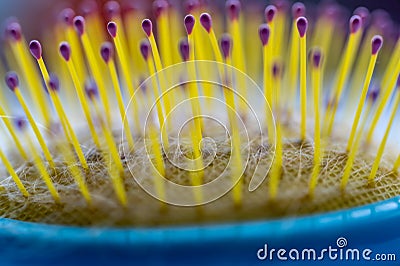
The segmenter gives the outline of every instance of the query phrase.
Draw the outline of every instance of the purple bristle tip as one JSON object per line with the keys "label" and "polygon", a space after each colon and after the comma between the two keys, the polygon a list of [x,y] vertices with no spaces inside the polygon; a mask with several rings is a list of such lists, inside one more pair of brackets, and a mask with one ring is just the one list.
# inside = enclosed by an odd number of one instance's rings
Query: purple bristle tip
{"label": "purple bristle tip", "polygon": [[362,25],[362,21],[361,17],[357,15],[353,15],[350,20],[349,25],[350,31],[351,33],[355,33],[359,31]]}
{"label": "purple bristle tip", "polygon": [[241,7],[240,1],[236,0],[230,0],[226,2],[226,7],[230,20],[236,20],[239,18]]}
{"label": "purple bristle tip", "polygon": [[187,13],[190,13],[194,11],[200,6],[200,2],[197,0],[187,0],[184,5]]}
{"label": "purple bristle tip", "polygon": [[286,0],[274,0],[276,1],[272,1],[272,4],[276,6],[279,11],[286,12],[289,10],[290,6],[290,2]]}
{"label": "purple bristle tip", "polygon": [[150,37],[152,33],[152,24],[151,20],[147,19],[144,19],[142,22],[142,28],[148,37]]}
{"label": "purple bristle tip", "polygon": [[274,18],[278,10],[277,9],[274,5],[268,5],[265,9],[264,13],[266,21],[269,22],[271,22]]}
{"label": "purple bristle tip", "polygon": [[91,99],[96,98],[98,96],[98,92],[97,85],[94,80],[90,79],[85,82],[85,90],[86,94],[90,100]]}
{"label": "purple bristle tip", "polygon": [[282,69],[281,65],[277,62],[275,62],[272,67],[272,73],[275,78],[279,77],[281,74]]}
{"label": "purple bristle tip", "polygon": [[383,39],[380,35],[376,35],[372,38],[371,43],[371,51],[373,55],[377,54],[381,48],[383,43]]}
{"label": "purple bristle tip", "polygon": [[169,5],[167,1],[163,0],[157,0],[153,2],[153,8],[156,19],[157,18],[167,10]]}
{"label": "purple bristle tip", "polygon": [[104,10],[107,15],[109,18],[113,18],[119,14],[120,14],[120,4],[116,1],[108,1],[104,6]]}
{"label": "purple bristle tip", "polygon": [[39,41],[35,40],[32,40],[29,45],[29,48],[32,55],[38,60],[42,57],[42,47]]}
{"label": "purple bristle tip", "polygon": [[380,90],[379,88],[376,88],[374,89],[370,92],[368,96],[369,98],[372,102],[376,102],[376,101],[379,96]]}
{"label": "purple bristle tip", "polygon": [[8,37],[12,40],[16,41],[20,41],[22,37],[22,32],[20,24],[17,22],[12,22],[7,25],[6,30]]}
{"label": "purple bristle tip", "polygon": [[48,84],[50,89],[54,91],[59,91],[59,79],[54,73],[50,73],[49,76],[49,80]]}
{"label": "purple bristle tip", "polygon": [[98,11],[98,6],[96,1],[94,0],[86,0],[81,4],[80,9],[85,17],[92,14]]}
{"label": "purple bristle tip", "polygon": [[305,16],[306,11],[305,6],[304,4],[300,2],[297,2],[293,4],[292,9],[292,15],[293,19],[296,19],[302,16]]}
{"label": "purple bristle tip", "polygon": [[364,26],[368,24],[370,19],[370,14],[369,10],[365,7],[359,7],[354,10],[353,14],[356,15],[360,16],[362,21],[362,25],[364,25]]}
{"label": "purple bristle tip", "polygon": [[73,20],[75,16],[75,13],[73,9],[69,8],[65,8],[65,9],[61,11],[59,16],[60,20],[61,21],[67,25],[70,26],[74,25],[73,24]]}
{"label": "purple bristle tip", "polygon": [[59,47],[59,51],[62,57],[67,61],[69,61],[71,56],[71,50],[70,45],[66,42],[62,42]]}
{"label": "purple bristle tip", "polygon": [[27,122],[26,118],[20,117],[16,118],[15,118],[14,122],[17,129],[21,131],[23,131],[25,128],[26,130]]}
{"label": "purple bristle tip", "polygon": [[399,73],[397,81],[397,86],[400,90],[400,73]]}
{"label": "purple bristle tip", "polygon": [[299,17],[296,21],[297,28],[300,36],[301,38],[305,36],[308,26],[308,22],[306,18],[304,17]]}
{"label": "purple bristle tip", "polygon": [[314,49],[312,53],[312,60],[313,66],[318,68],[319,67],[321,66],[322,60],[322,54],[320,49]]}
{"label": "purple bristle tip", "polygon": [[190,47],[189,49],[189,44],[186,38],[184,38],[180,41],[179,46],[179,48],[181,56],[184,62],[189,60],[189,53]]}
{"label": "purple bristle tip", "polygon": [[259,36],[263,46],[267,45],[269,40],[270,34],[270,29],[268,25],[266,24],[261,24],[259,27]]}
{"label": "purple bristle tip", "polygon": [[212,19],[210,15],[211,14],[206,13],[202,13],[200,17],[200,22],[204,29],[209,33],[211,31],[212,23]]}
{"label": "purple bristle tip", "polygon": [[19,79],[17,73],[13,71],[9,72],[7,72],[5,77],[5,81],[8,87],[11,91],[14,91],[19,85]]}
{"label": "purple bristle tip", "polygon": [[108,63],[113,56],[114,51],[113,46],[110,42],[104,42],[101,46],[100,51],[102,59],[107,63]]}
{"label": "purple bristle tip", "polygon": [[221,38],[220,44],[221,46],[221,48],[224,58],[228,58],[230,55],[232,45],[232,41],[230,36],[228,34],[224,34]]}
{"label": "purple bristle tip", "polygon": [[76,16],[73,21],[74,27],[76,31],[80,36],[83,35],[83,34],[85,30],[85,19],[81,16]]}
{"label": "purple bristle tip", "polygon": [[147,40],[143,40],[140,44],[140,50],[142,55],[145,60],[147,60],[149,58],[150,50],[150,45]]}
{"label": "purple bristle tip", "polygon": [[117,34],[117,24],[114,22],[112,21],[107,24],[107,28],[109,35],[113,38],[115,38]]}
{"label": "purple bristle tip", "polygon": [[193,15],[189,14],[190,15],[185,16],[184,20],[184,24],[186,29],[186,31],[188,35],[192,34],[193,29],[195,24],[195,19]]}

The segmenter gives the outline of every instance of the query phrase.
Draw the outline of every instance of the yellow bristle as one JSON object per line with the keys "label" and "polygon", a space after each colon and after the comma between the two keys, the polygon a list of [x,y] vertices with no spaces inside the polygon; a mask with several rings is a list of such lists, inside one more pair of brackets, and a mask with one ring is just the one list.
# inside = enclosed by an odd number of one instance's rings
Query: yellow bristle
{"label": "yellow bristle", "polygon": [[73,61],[76,66],[77,70],[76,69],[79,79],[80,80],[84,80],[86,75],[86,66],[84,61],[84,57],[81,45],[80,46],[79,38],[75,31],[73,27],[73,18],[75,17],[75,13],[71,8],[67,8],[62,10],[60,14],[61,21],[64,31],[65,40],[70,44],[71,48],[74,52],[71,56]]}
{"label": "yellow bristle", "polygon": [[90,91],[92,90],[96,90],[95,85],[96,84],[91,84],[87,85],[93,87],[87,88],[88,99],[89,98],[93,104],[95,111],[96,114],[100,121],[100,125],[106,142],[107,148],[106,150],[109,151],[113,162],[116,166],[116,168],[121,172],[125,171],[124,170],[123,165],[120,157],[118,151],[116,144],[114,141],[112,134],[106,122],[104,122],[102,118],[103,114],[101,110],[100,105],[96,97],[96,95],[97,91]]}
{"label": "yellow bristle", "polygon": [[117,147],[111,132],[107,124],[103,121],[100,106],[96,97],[97,95],[97,89],[95,84],[88,84],[88,87],[86,88],[86,92],[89,98],[93,104],[95,111],[97,115],[100,120],[100,124],[104,138],[106,143],[106,147],[103,147],[103,156],[106,160],[108,172],[113,184],[114,188],[116,194],[118,199],[123,206],[126,206],[127,200],[123,180],[121,176],[124,171],[124,168],[120,157],[118,151]]}
{"label": "yellow bristle", "polygon": [[[191,134],[191,140],[193,152],[193,155],[191,159],[191,170],[190,174],[191,178],[191,182],[193,186],[197,187],[201,185],[203,181],[203,161],[201,147],[202,133],[203,127],[202,123],[199,97],[198,84],[196,81],[196,66],[194,62],[195,58],[195,49],[196,49],[194,40],[195,36],[194,32],[196,27],[196,22],[194,16],[190,15],[187,15],[184,20],[185,27],[188,35],[187,40],[186,49],[181,48],[182,57],[186,61],[190,61],[187,65],[188,79],[191,81],[188,85],[190,103],[191,103],[193,119],[193,124],[190,128]],[[199,205],[203,199],[201,188],[197,188],[194,191],[195,200]]]}
{"label": "yellow bristle", "polygon": [[113,39],[116,49],[117,55],[121,63],[121,67],[124,79],[129,93],[129,97],[133,107],[132,110],[134,118],[136,129],[139,132],[141,128],[140,126],[139,111],[138,105],[135,96],[135,92],[133,86],[133,82],[131,73],[127,59],[126,61],[127,55],[126,50],[123,45],[119,34],[123,31],[119,31],[116,23],[110,21],[107,26],[109,33]]}
{"label": "yellow bristle", "polygon": [[[161,133],[162,135],[162,139],[163,145],[166,150],[168,150],[169,146],[168,134],[167,133],[167,128],[165,124],[165,120],[160,98],[159,100],[155,99],[156,101],[155,106],[156,104],[157,115]],[[150,78],[151,77],[155,76],[155,71],[153,62],[151,59],[150,46],[147,42],[143,41],[141,42],[140,49],[143,57],[147,64]],[[152,84],[153,93],[156,98],[159,96],[159,84],[155,78],[152,78]]]}
{"label": "yellow bristle", "polygon": [[271,200],[275,200],[278,192],[279,182],[281,178],[282,173],[283,153],[282,130],[281,121],[280,94],[281,86],[280,88],[281,70],[281,66],[275,62],[272,67],[270,74],[272,71],[272,87],[274,91],[273,95],[274,101],[273,107],[275,120],[276,134],[274,141],[276,146],[275,151],[275,156],[273,164],[271,170],[269,186],[269,196]]}
{"label": "yellow bristle", "polygon": [[[127,11],[124,17],[124,24],[128,30],[126,30],[126,34],[129,48],[131,56],[130,61],[131,59],[133,70],[137,72],[138,76],[145,75],[146,71],[146,66],[141,58],[140,53],[138,46],[142,37],[141,34],[137,34],[141,31],[139,28],[136,29],[140,24],[143,19],[145,18],[145,14],[139,10],[132,9]],[[134,28],[132,31],[132,27]]]}
{"label": "yellow bristle", "polygon": [[[264,80],[264,93],[268,103],[272,109],[273,107],[273,100],[272,102],[273,94],[273,90],[271,82],[272,82],[270,77],[271,75],[270,71],[271,67],[271,59],[272,55],[270,47],[268,38],[271,38],[269,37],[268,36],[265,44],[263,44],[263,64],[264,76],[263,74]],[[270,28],[266,25],[262,25],[264,31],[266,31],[265,35],[266,34],[270,35]]]}
{"label": "yellow bristle", "polygon": [[13,125],[10,121],[2,107],[0,105],[0,117],[4,119],[2,119],[6,127],[12,138],[15,143],[17,149],[23,159],[27,160],[28,158],[28,157],[19,139],[18,138]]}
{"label": "yellow bristle", "polygon": [[276,31],[275,42],[276,46],[275,50],[275,54],[280,60],[283,55],[282,50],[283,52],[283,42],[284,44],[287,38],[288,18],[287,14],[283,8],[284,7],[281,7],[277,6],[277,10],[276,25]]}
{"label": "yellow bristle", "polygon": [[[41,177],[48,189],[51,195],[56,203],[60,203],[60,196],[55,187],[46,168],[45,164],[32,141],[31,138],[26,129],[25,121],[21,120],[19,121],[18,121],[20,129],[23,131],[24,137],[28,144],[28,147],[30,151],[33,158],[33,162],[35,166],[39,172]],[[33,124],[30,125],[33,126]]]}
{"label": "yellow bristle", "polygon": [[74,18],[74,24],[76,31],[77,31],[87,58],[88,64],[94,79],[96,82],[99,88],[100,97],[104,107],[105,115],[107,123],[110,125],[112,124],[111,113],[109,101],[106,88],[105,87],[101,71],[99,67],[98,61],[95,55],[92,44],[86,32],[85,25],[85,19],[79,16]]}
{"label": "yellow bristle", "polygon": [[273,108],[272,95],[273,97],[272,89],[271,72],[269,66],[269,57],[271,57],[269,46],[270,30],[269,26],[266,24],[261,24],[259,28],[259,36],[261,40],[263,48],[263,87],[264,95],[266,98],[267,106],[265,106],[265,120],[267,124],[268,136],[269,144],[271,145],[273,144],[274,128],[274,123],[273,119],[269,114]]}
{"label": "yellow bristle", "polygon": [[[194,37],[193,39],[195,50],[195,60],[213,60],[214,58],[212,55],[212,48],[210,42],[204,42],[204,39],[207,38],[207,34],[201,27],[195,26],[193,29],[193,33]],[[211,104],[214,96],[212,85],[206,82],[201,84],[203,91],[204,95],[206,99],[207,108],[212,108]],[[210,70],[202,64],[197,64],[198,71],[200,76],[210,76]],[[201,14],[196,10],[193,14],[195,18],[200,18]]]}
{"label": "yellow bristle", "polygon": [[119,167],[116,167],[112,159],[108,156],[104,154],[104,157],[106,161],[108,174],[111,179],[115,193],[119,202],[123,207],[127,207],[127,197],[122,177],[121,178],[121,173],[118,168]]}
{"label": "yellow bristle", "polygon": [[[244,40],[243,41],[247,64],[246,65],[247,69],[247,73],[252,79],[257,80],[261,80],[263,72],[259,70],[263,67],[263,59],[260,55],[260,49],[254,49],[254,31],[247,31],[243,30],[243,36]],[[245,12],[244,16],[243,21],[245,25],[241,28],[257,29],[259,25],[263,22],[263,18],[260,16],[254,16],[254,12],[258,11],[258,6],[250,9]],[[210,52],[212,53],[212,49]]]}
{"label": "yellow bristle", "polygon": [[[329,62],[329,55],[330,55],[329,51],[331,50],[333,34],[335,29],[335,25],[333,19],[334,18],[329,17],[330,14],[322,14],[318,19],[314,31],[312,35],[312,39],[311,43],[313,46],[320,47],[322,51],[326,51],[324,55],[326,61]],[[297,10],[292,11],[302,14],[305,12],[305,7],[301,2],[300,6],[295,7]]]}
{"label": "yellow bristle", "polygon": [[[352,148],[354,136],[357,129],[358,124],[364,104],[364,103],[368,90],[371,80],[372,76],[375,66],[378,54],[379,51],[383,41],[381,37],[379,36],[375,36],[372,40],[372,52],[369,63],[364,83],[362,90],[361,96],[358,103],[357,108],[350,133],[346,150],[350,152],[351,146]],[[379,45],[379,47],[374,47],[375,45]]]}
{"label": "yellow bristle", "polygon": [[[194,135],[196,135],[197,142],[201,142],[200,141],[202,137],[203,124],[202,120],[199,116],[201,113],[201,109],[199,99],[199,93],[198,82],[194,82],[190,82],[189,87],[189,98],[192,105],[192,110],[194,118],[195,131]],[[189,56],[188,61],[195,61],[195,52],[194,31],[196,27],[195,18],[191,15],[187,15],[184,20],[187,31],[188,37],[187,36],[189,48]],[[195,64],[189,64],[188,70],[189,74],[189,80],[196,81],[196,74],[197,68],[196,70]]]}
{"label": "yellow bristle", "polygon": [[[90,5],[85,8],[84,13],[85,20],[87,27],[87,33],[88,37],[91,41],[91,44],[95,47],[100,47],[101,43],[106,39],[106,35],[104,29],[104,18],[101,13],[101,9],[97,6],[96,1],[90,1]],[[100,57],[95,54],[96,59],[100,59]]]}
{"label": "yellow bristle", "polygon": [[[124,104],[123,97],[122,98],[121,88],[119,84],[118,76],[115,65],[113,57],[113,48],[110,43],[105,43],[102,45],[101,52],[102,56],[108,67],[113,85],[114,91],[116,95],[119,110],[121,119],[125,133],[130,149],[133,149],[134,145],[134,142],[129,124],[128,118]],[[138,115],[136,112],[136,118]],[[139,124],[137,128],[140,128]]]}
{"label": "yellow bristle", "polygon": [[79,189],[86,201],[89,206],[92,204],[92,199],[89,191],[81,171],[77,165],[76,161],[73,154],[68,146],[64,144],[59,144],[59,148],[67,166],[69,171],[74,179]]}
{"label": "yellow bristle", "polygon": [[42,57],[42,49],[40,43],[37,41],[32,41],[30,44],[30,48],[32,55],[36,58],[41,72],[49,93],[51,99],[58,115],[66,136],[69,142],[71,142],[78,156],[79,160],[84,168],[87,170],[88,166],[82,150],[80,146],[79,141],[67,117],[63,108],[60,100],[56,91],[59,89],[58,80],[51,80],[51,79]]}
{"label": "yellow bristle", "polygon": [[166,67],[170,66],[173,62],[171,45],[170,26],[169,11],[168,2],[164,0],[157,0],[152,4],[155,10],[156,20],[158,32],[158,36],[160,52],[163,66]]}
{"label": "yellow bristle", "polygon": [[[348,97],[351,99],[357,99],[359,90],[353,88],[358,88],[362,87],[365,75],[367,71],[370,59],[370,43],[366,40],[370,40],[379,32],[372,24],[370,28],[363,24],[363,28],[365,31],[364,35],[363,40],[360,44],[360,48],[358,52],[356,64],[355,64],[351,80],[349,80],[349,86],[348,84],[349,92]],[[364,11],[357,11],[357,8],[354,13],[358,14],[362,17],[360,13]],[[348,108],[352,111],[351,105],[348,106]],[[382,54],[381,57],[382,59]]]}
{"label": "yellow bristle", "polygon": [[28,192],[18,176],[15,171],[12,165],[2,150],[0,148],[0,158],[6,168],[7,171],[11,176],[13,180],[16,184],[19,190],[23,195],[23,196],[28,197],[30,196],[29,192]]}
{"label": "yellow bristle", "polygon": [[223,59],[219,49],[218,42],[215,33],[211,17],[208,13],[202,13],[200,17],[200,21],[204,29],[207,31],[210,42],[212,48],[213,54],[217,62],[222,63]]}
{"label": "yellow bristle", "polygon": [[85,117],[88,124],[91,135],[96,146],[100,149],[99,137],[95,129],[90,112],[89,106],[84,93],[84,89],[82,84],[79,79],[74,63],[70,57],[72,53],[69,44],[65,42],[61,43],[59,48],[61,57],[63,57],[66,63],[71,77],[73,81],[76,92],[82,108],[84,112]]}
{"label": "yellow bristle", "polygon": [[379,103],[371,124],[368,131],[366,139],[367,139],[367,143],[371,143],[374,131],[382,114],[384,109],[387,105],[390,97],[392,93],[396,83],[397,75],[400,71],[400,39],[398,39],[395,49],[386,69],[386,71],[382,79],[382,87],[383,95],[379,99]]}
{"label": "yellow bristle", "polygon": [[[240,71],[246,73],[246,61],[244,55],[243,43],[242,34],[240,27],[242,25],[241,20],[241,9],[240,2],[235,0],[225,2],[228,10],[228,24],[230,35],[232,36],[232,40],[234,44],[232,48],[232,58],[233,66],[237,68]],[[242,97],[247,98],[246,82],[242,75],[238,75],[235,86]],[[240,112],[244,115],[247,109],[244,101],[239,101],[238,107]]]}
{"label": "yellow bristle", "polygon": [[264,13],[266,21],[270,29],[270,41],[271,45],[269,47],[270,61],[269,70],[272,65],[273,60],[275,60],[277,54],[276,53],[277,49],[276,44],[277,37],[279,33],[278,34],[278,30],[276,27],[276,22],[277,13],[278,13],[277,9],[274,5],[270,5],[265,8],[265,9]]}
{"label": "yellow bristle", "polygon": [[350,32],[344,53],[342,59],[341,65],[336,78],[336,82],[334,84],[333,91],[331,99],[333,102],[333,104],[328,106],[325,114],[324,125],[325,135],[330,135],[331,133],[336,114],[337,109],[339,101],[342,95],[344,88],[344,84],[346,83],[350,73],[350,70],[354,62],[355,57],[356,53],[356,49],[358,49],[360,41],[362,34],[362,30],[360,30],[362,26],[362,21],[360,16],[354,15],[350,21]]}
{"label": "yellow bristle", "polygon": [[27,117],[28,120],[41,147],[45,157],[51,167],[54,168],[55,166],[53,159],[53,158],[47,145],[42,134],[41,133],[33,116],[20,91],[19,86],[18,76],[14,73],[13,72],[9,72],[6,77],[6,81],[8,86],[14,93],[24,112]]}
{"label": "yellow bristle", "polygon": [[[160,56],[156,41],[155,40],[153,32],[151,20],[146,19],[142,21],[142,27],[150,43],[150,44],[151,49],[156,70],[157,73],[163,69],[163,65],[162,65]],[[163,100],[165,111],[165,112],[166,123],[168,127],[170,123],[169,115],[171,111],[171,105],[170,94],[166,93],[167,89],[165,85],[165,78],[162,72],[157,77],[159,80],[160,85],[162,94],[164,95],[162,100]]]}
{"label": "yellow bristle", "polygon": [[311,70],[313,95],[314,117],[314,156],[313,160],[314,164],[309,183],[309,194],[312,198],[314,195],[315,189],[317,185],[318,177],[320,173],[321,163],[322,158],[323,154],[323,150],[321,146],[320,113],[320,96],[322,80],[321,71],[323,67],[322,57],[323,57],[321,50],[317,49],[313,49],[311,56],[311,61],[312,59]]}
{"label": "yellow bristle", "polygon": [[232,66],[231,55],[231,50],[233,43],[229,35],[224,35],[221,39],[221,48],[224,59],[226,65],[224,69],[224,73],[223,77],[225,77],[223,90],[224,97],[226,102],[226,106],[227,110],[229,123],[231,131],[232,160],[231,171],[232,172],[231,177],[232,181],[235,185],[232,191],[233,195],[233,201],[236,207],[241,207],[242,203],[242,193],[243,181],[241,177],[242,166],[243,165],[241,153],[241,141],[237,118],[234,113],[237,112],[232,84],[233,74],[230,67],[229,69],[227,66]]}
{"label": "yellow bristle", "polygon": [[[400,81],[399,83],[396,87],[396,94],[393,106],[391,112],[389,121],[385,130],[385,132],[383,138],[380,143],[375,160],[372,167],[371,172],[368,178],[368,182],[371,186],[372,185],[374,184],[376,175],[380,162],[382,158],[383,154],[391,128],[397,112],[400,105]],[[399,156],[394,164],[393,169],[394,173],[395,171],[396,173],[399,166],[399,161],[400,156]]]}
{"label": "yellow bristle", "polygon": [[364,117],[359,127],[359,130],[355,136],[355,138],[353,142],[352,147],[350,151],[348,151],[348,155],[345,166],[344,167],[343,175],[341,179],[340,186],[341,191],[344,192],[347,185],[351,176],[353,166],[361,143],[366,122],[370,113],[371,107],[373,103],[373,102],[372,98],[369,102],[368,100],[367,106],[365,109],[364,113]]}
{"label": "yellow bristle", "polygon": [[[131,60],[126,60],[132,57],[131,52],[128,45],[128,40],[126,34],[126,29],[122,16],[120,4],[116,1],[107,1],[104,7],[106,13],[108,13],[108,19],[114,23],[115,23],[116,27],[118,30],[117,35],[119,47],[120,47],[120,52],[122,49],[124,56],[125,54],[126,58],[124,58],[125,63],[123,67],[127,68],[129,71],[129,73],[132,73],[132,67]],[[132,77],[132,81],[137,82],[134,77],[133,79]],[[126,84],[126,86],[132,85],[130,84]],[[119,62],[122,64],[122,61]]]}
{"label": "yellow bristle", "polygon": [[160,200],[161,206],[165,207],[164,203],[166,199],[166,193],[164,185],[165,171],[165,167],[163,159],[162,150],[160,146],[159,137],[157,134],[157,130],[154,125],[150,125],[149,129],[150,147],[151,152],[153,156],[154,166],[154,180],[153,180],[156,192]]}
{"label": "yellow bristle", "polygon": [[[296,95],[298,83],[299,61],[299,42],[297,26],[296,20],[300,15],[304,15],[304,5],[300,4],[303,5],[298,7],[294,6],[293,5],[293,9],[297,10],[295,14],[293,14],[293,20],[291,28],[289,56],[287,62],[289,66],[288,74],[287,75],[288,79],[287,84],[289,87],[289,98],[291,102],[295,101],[297,95]],[[288,108],[290,115],[293,111],[293,106],[291,105],[286,108]]]}
{"label": "yellow bristle", "polygon": [[18,23],[13,23],[8,26],[8,30],[11,32],[12,38],[10,46],[14,56],[23,74],[25,80],[29,86],[28,87],[30,94],[33,98],[34,103],[36,108],[40,113],[43,118],[46,125],[49,125],[51,120],[48,110],[48,106],[45,100],[44,93],[40,86],[40,82],[34,70],[33,64],[29,57],[28,53],[28,49],[26,49],[25,40],[22,36],[21,29]]}
{"label": "yellow bristle", "polygon": [[307,125],[306,121],[307,113],[307,86],[306,81],[307,83],[306,68],[306,58],[307,54],[306,49],[306,38],[307,38],[306,34],[308,25],[308,20],[304,17],[299,17],[296,21],[299,36],[298,36],[300,44],[299,48],[300,52],[300,71],[299,75],[300,79],[300,109],[301,114],[300,129],[300,137],[302,141],[306,141],[306,135]]}

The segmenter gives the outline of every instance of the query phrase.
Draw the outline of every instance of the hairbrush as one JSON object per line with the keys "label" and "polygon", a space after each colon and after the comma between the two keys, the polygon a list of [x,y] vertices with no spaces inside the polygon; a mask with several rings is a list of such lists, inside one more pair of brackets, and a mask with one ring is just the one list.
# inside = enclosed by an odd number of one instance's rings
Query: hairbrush
{"label": "hairbrush", "polygon": [[323,2],[317,5],[277,0],[266,5],[257,1],[188,1],[184,4],[172,1],[157,0],[150,3],[146,1],[109,1],[101,5],[94,1],[88,1],[57,11],[57,17],[31,41],[26,41],[19,21],[13,17],[5,22],[1,72],[4,76],[3,90],[0,94],[0,114],[3,118],[0,158],[3,164],[0,199],[0,232],[5,263],[64,264],[88,263],[103,264],[144,263],[148,264],[205,263],[253,264],[264,261],[271,263],[285,261],[307,264],[321,260],[327,263],[382,260],[392,263],[396,260],[400,195],[399,173],[400,159],[396,133],[399,129],[396,116],[400,101],[400,44],[398,26],[385,11],[359,7],[352,12],[333,2]]}

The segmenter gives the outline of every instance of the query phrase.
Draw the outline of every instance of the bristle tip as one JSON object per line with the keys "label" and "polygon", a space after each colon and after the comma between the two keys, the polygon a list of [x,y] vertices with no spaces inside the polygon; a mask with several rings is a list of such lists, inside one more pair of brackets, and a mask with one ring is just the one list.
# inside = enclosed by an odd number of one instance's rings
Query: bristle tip
{"label": "bristle tip", "polygon": [[39,41],[35,40],[32,40],[29,45],[29,48],[32,55],[38,60],[42,57],[42,47]]}
{"label": "bristle tip", "polygon": [[298,19],[297,17],[296,23],[299,34],[301,38],[305,36],[307,30],[308,24],[308,22],[306,18],[304,17],[299,17]]}
{"label": "bristle tip", "polygon": [[17,73],[13,71],[11,71],[7,73],[6,72],[5,81],[8,87],[11,91],[14,91],[19,85],[19,79]]}
{"label": "bristle tip", "polygon": [[210,15],[211,14],[206,13],[202,13],[200,16],[200,22],[204,29],[208,32],[210,32],[212,25],[212,19]]}
{"label": "bristle tip", "polygon": [[263,46],[267,45],[269,40],[270,34],[270,29],[268,25],[266,24],[261,24],[259,27],[259,36]]}
{"label": "bristle tip", "polygon": [[193,29],[195,24],[195,19],[193,15],[189,14],[190,15],[185,16],[184,20],[184,24],[188,35],[192,34]]}
{"label": "bristle tip", "polygon": [[117,24],[114,22],[112,21],[108,23],[107,26],[107,30],[109,34],[112,38],[115,38],[117,34]]}

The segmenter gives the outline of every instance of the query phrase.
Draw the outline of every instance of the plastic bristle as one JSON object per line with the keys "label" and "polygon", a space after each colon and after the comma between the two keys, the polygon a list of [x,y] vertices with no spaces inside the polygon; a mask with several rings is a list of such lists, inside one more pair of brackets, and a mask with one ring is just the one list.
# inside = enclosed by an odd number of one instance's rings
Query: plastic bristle
{"label": "plastic bristle", "polygon": [[10,90],[14,91],[19,85],[19,80],[18,76],[16,72],[8,72],[5,77],[5,80],[6,84]]}

